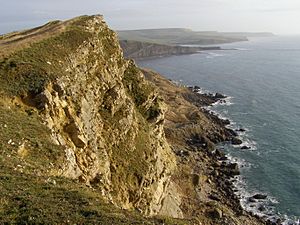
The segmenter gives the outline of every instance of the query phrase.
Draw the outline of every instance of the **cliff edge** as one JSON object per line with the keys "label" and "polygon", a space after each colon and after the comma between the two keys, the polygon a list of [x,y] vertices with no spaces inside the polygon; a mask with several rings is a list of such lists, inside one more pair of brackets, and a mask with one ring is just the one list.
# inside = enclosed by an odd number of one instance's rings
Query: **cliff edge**
{"label": "cliff edge", "polygon": [[[202,170],[193,168],[202,158],[193,157],[190,166],[185,166],[178,157],[178,151],[199,152],[203,146],[193,150],[194,144],[185,142],[191,137],[204,141],[210,147],[213,143],[231,138],[222,124],[217,124],[190,102],[196,98],[184,89],[185,94],[174,85],[165,90],[155,81],[159,75],[146,70],[142,72],[131,60],[125,60],[115,33],[108,28],[101,16],[83,16],[67,21],[55,21],[34,29],[0,36],[0,148],[0,223],[59,224],[241,224],[261,224],[260,220],[243,213],[234,211],[235,204],[223,201],[212,201],[208,197],[212,192],[204,187],[203,198],[197,198],[195,191],[209,183],[214,184]],[[191,118],[196,118],[198,126],[190,126],[193,122]],[[175,107],[181,105],[182,113]]]}

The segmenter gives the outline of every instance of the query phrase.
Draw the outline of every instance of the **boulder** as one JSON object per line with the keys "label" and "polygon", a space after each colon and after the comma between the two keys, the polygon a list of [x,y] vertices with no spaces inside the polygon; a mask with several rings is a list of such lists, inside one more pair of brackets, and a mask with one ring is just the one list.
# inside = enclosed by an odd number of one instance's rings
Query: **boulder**
{"label": "boulder", "polygon": [[239,167],[237,163],[231,163],[227,165],[225,171],[224,171],[227,175],[231,176],[240,175]]}
{"label": "boulder", "polygon": [[221,99],[226,98],[226,96],[220,93],[217,93],[213,96],[217,99]]}
{"label": "boulder", "polygon": [[256,194],[252,196],[252,198],[260,200],[266,199],[267,197],[267,195],[263,194],[259,194],[261,193],[257,194]]}
{"label": "boulder", "polygon": [[230,123],[230,120],[228,119],[220,119],[222,123],[222,124],[227,125],[231,124]]}
{"label": "boulder", "polygon": [[258,201],[255,199],[256,198],[251,197],[250,198],[249,196],[248,201],[254,203]]}
{"label": "boulder", "polygon": [[[231,129],[227,129],[227,132],[231,135],[235,137],[239,136],[237,135],[239,134],[235,131]],[[229,123],[230,123],[230,122],[228,119]]]}
{"label": "boulder", "polygon": [[235,137],[233,137],[231,141],[232,145],[238,145],[242,144],[242,141],[239,139]]}
{"label": "boulder", "polygon": [[248,146],[247,146],[242,146],[241,149],[243,150],[247,150],[252,148]]}
{"label": "boulder", "polygon": [[266,210],[266,207],[262,205],[261,204],[258,208],[259,212],[260,210],[261,212]]}
{"label": "boulder", "polygon": [[235,130],[238,132],[245,132],[246,130],[242,128],[238,129]]}

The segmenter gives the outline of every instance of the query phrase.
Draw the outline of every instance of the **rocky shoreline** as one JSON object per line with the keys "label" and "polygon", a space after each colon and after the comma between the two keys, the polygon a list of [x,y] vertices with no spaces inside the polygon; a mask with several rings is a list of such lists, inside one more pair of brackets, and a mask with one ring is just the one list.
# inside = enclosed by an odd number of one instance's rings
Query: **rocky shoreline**
{"label": "rocky shoreline", "polygon": [[[173,138],[171,132],[177,132],[176,126],[172,127],[167,120],[165,130],[167,138],[175,153],[180,164],[187,165],[193,168],[192,181],[195,187],[195,198],[206,203],[205,207],[201,209],[208,218],[212,218],[214,224],[240,224],[234,222],[236,217],[240,221],[244,221],[244,224],[258,224],[277,225],[282,224],[280,220],[272,221],[258,216],[250,212],[245,211],[242,206],[236,192],[237,191],[233,181],[234,177],[239,176],[240,172],[239,165],[234,162],[230,162],[224,151],[216,147],[217,144],[224,143],[229,143],[233,145],[240,145],[242,149],[248,149],[248,146],[243,146],[242,142],[239,138],[239,134],[247,131],[242,128],[235,130],[228,128],[230,121],[226,119],[219,118],[216,114],[207,109],[207,107],[217,103],[226,101],[227,96],[219,93],[214,94],[208,93],[199,93],[200,87],[195,86],[186,88],[177,85],[176,94],[180,93],[181,97],[177,97],[177,102],[172,105],[172,98],[166,97],[166,93],[162,90],[161,94],[173,112],[176,108],[188,103],[178,102],[178,98],[182,97],[186,101],[197,108],[197,110],[203,114],[213,126],[208,130],[199,131],[197,128],[197,121],[193,118],[187,118],[190,119],[183,124],[181,120],[179,127],[184,128],[179,132],[183,137],[183,143],[178,144],[178,140],[173,144]],[[174,82],[167,81],[159,75],[146,69],[144,73],[148,79],[161,89],[163,89],[162,80],[175,88]],[[253,202],[268,196],[261,194],[257,194],[248,199]],[[194,132],[188,132],[186,126],[195,128]],[[229,214],[227,209],[221,208],[224,206],[232,210],[234,215]],[[208,183],[208,192],[204,183]],[[204,160],[206,165],[197,165],[202,164]],[[192,204],[190,201],[185,204]],[[175,135],[178,139],[180,135]],[[168,121],[168,112],[166,118]],[[189,215],[189,212],[184,213]]]}
{"label": "rocky shoreline", "polygon": [[[237,213],[245,213],[245,209],[241,205],[239,197],[236,194],[236,188],[232,179],[236,176],[240,176],[240,171],[238,163],[230,162],[223,150],[217,148],[212,152],[208,152],[208,156],[212,158],[214,170],[212,173],[213,177],[216,179],[218,186],[218,191],[223,192],[233,204],[237,211]],[[243,143],[241,139],[239,139],[239,133],[243,133],[247,130],[243,129],[245,128],[233,129],[227,127],[231,124],[230,120],[221,118],[213,112],[207,109],[203,106],[211,106],[217,103],[226,103],[227,96],[219,93],[211,94],[213,93],[200,93],[200,87],[196,86],[191,86],[193,87],[189,87],[190,91],[191,91],[206,101],[194,102],[194,104],[201,108],[210,119],[224,127],[227,132],[225,142],[228,142],[232,145],[240,145],[242,150],[247,150],[252,148],[250,146],[242,145]],[[257,218],[267,225],[279,225],[283,224],[282,219],[278,218],[274,221],[259,216],[251,212],[246,212]],[[248,198],[248,203],[257,203],[258,201],[267,199],[267,195],[262,193],[258,193]],[[209,197],[213,200],[220,200],[220,198],[214,194]],[[262,211],[266,210],[262,204],[258,210]],[[225,141],[215,140],[215,144],[224,142]]]}

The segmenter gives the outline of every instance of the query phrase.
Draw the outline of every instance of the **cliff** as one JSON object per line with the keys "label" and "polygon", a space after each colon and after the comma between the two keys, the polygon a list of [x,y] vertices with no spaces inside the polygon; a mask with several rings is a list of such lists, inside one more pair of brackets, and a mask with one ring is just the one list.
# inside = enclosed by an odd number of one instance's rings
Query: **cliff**
{"label": "cliff", "polygon": [[[158,214],[169,182],[170,175],[175,168],[175,158],[164,137],[163,126],[165,108],[155,88],[144,79],[142,74],[131,61],[124,61],[116,36],[104,23],[101,16],[89,17],[85,16],[68,21],[48,24],[44,27],[15,34],[8,35],[0,40],[1,48],[11,49],[12,53],[1,59],[1,98],[10,103],[1,105],[2,114],[9,114],[12,109],[24,122],[25,130],[27,120],[33,118],[40,131],[32,135],[30,130],[25,131],[12,128],[23,124],[10,117],[11,123],[3,117],[1,123],[9,128],[10,134],[2,130],[4,137],[1,148],[7,149],[9,146],[15,159],[13,169],[20,167],[25,174],[33,171],[27,171],[30,167],[42,176],[57,177],[64,177],[79,181],[98,191],[103,197],[122,209],[136,209],[146,215]],[[4,213],[10,215],[10,201],[4,207]],[[24,152],[25,157],[19,157],[18,151]],[[8,156],[2,154],[2,160],[6,161]],[[39,36],[46,31],[47,35]],[[14,144],[9,143],[10,138]]]}
{"label": "cliff", "polygon": [[[108,28],[101,16],[84,16],[66,21],[55,21],[34,29],[8,34],[0,37],[0,148],[0,223],[33,224],[204,224],[261,224],[261,221],[236,208],[237,201],[226,197],[226,192],[219,185],[217,176],[213,176],[207,167],[217,162],[208,157],[217,142],[232,139],[232,135],[223,125],[221,121],[201,110],[197,105],[212,100],[204,96],[196,95],[187,89],[177,87],[153,72],[139,69],[132,61],[124,59],[116,34]],[[209,198],[213,190],[220,191],[218,200]],[[215,170],[228,175],[229,166]]]}
{"label": "cliff", "polygon": [[221,48],[219,47],[192,47],[176,46],[157,44],[144,42],[134,41],[125,40],[121,40],[120,45],[124,53],[124,57],[132,59],[144,59],[157,57],[161,57],[174,55],[193,54],[208,50],[221,50]]}

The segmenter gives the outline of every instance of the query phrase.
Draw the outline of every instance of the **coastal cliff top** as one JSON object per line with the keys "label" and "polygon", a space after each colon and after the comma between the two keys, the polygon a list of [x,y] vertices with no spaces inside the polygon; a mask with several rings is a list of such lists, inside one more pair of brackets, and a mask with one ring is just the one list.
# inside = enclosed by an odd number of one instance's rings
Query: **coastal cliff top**
{"label": "coastal cliff top", "polygon": [[[22,49],[29,47],[32,44],[57,35],[67,31],[71,29],[70,25],[77,26],[83,25],[84,20],[91,18],[90,16],[80,16],[63,22],[58,20],[49,22],[41,26],[31,29],[21,31],[17,32],[13,32],[6,34],[0,35],[0,58],[7,56],[13,52]],[[103,21],[103,15],[94,15],[93,18],[100,21]]]}

